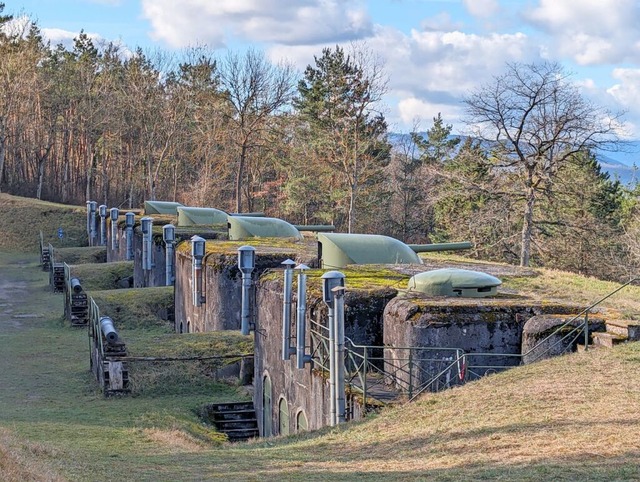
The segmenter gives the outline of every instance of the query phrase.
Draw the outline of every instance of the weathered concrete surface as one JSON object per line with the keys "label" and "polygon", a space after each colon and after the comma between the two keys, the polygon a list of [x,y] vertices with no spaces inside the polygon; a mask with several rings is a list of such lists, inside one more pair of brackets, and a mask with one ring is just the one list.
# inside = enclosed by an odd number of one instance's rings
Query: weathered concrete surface
{"label": "weathered concrete surface", "polygon": [[[203,261],[203,287],[205,302],[199,307],[194,306],[192,295],[192,260],[190,251],[184,247],[176,250],[175,312],[177,332],[202,332],[220,330],[239,330],[241,323],[241,273],[237,266],[237,248],[246,244],[252,244],[252,241],[232,242],[213,242],[207,244],[208,250]],[[255,267],[252,277],[255,281],[268,269],[280,268],[283,261],[290,258],[302,262],[309,260],[300,256],[306,246],[296,243],[288,243],[283,247],[270,247],[266,245],[256,245]]]}
{"label": "weathered concrete surface", "polygon": [[[520,364],[520,356],[521,350],[523,328],[526,320],[536,315],[552,313],[578,313],[581,308],[567,304],[543,302],[519,298],[500,298],[484,299],[462,298],[416,298],[396,298],[387,305],[384,315],[384,345],[396,347],[427,347],[440,350],[419,352],[419,357],[428,360],[420,364],[414,359],[410,370],[407,366],[406,372],[398,374],[401,384],[416,386],[421,384],[455,359],[455,350],[441,350],[446,348],[463,350],[467,353],[487,353],[493,356],[471,355],[465,361],[466,367],[476,367],[473,374],[480,376],[493,369]],[[389,347],[385,352],[385,362],[391,366],[402,366],[408,364],[408,351]],[[455,366],[448,378],[464,375],[457,372],[459,368]]]}
{"label": "weathered concrete surface", "polygon": [[[310,430],[317,429],[329,424],[329,388],[328,377],[320,370],[314,369],[313,364],[307,364],[304,369],[297,369],[295,355],[285,361],[281,359],[282,335],[282,284],[276,280],[259,284],[257,292],[258,315],[256,320],[257,326],[255,338],[254,404],[258,417],[261,436],[276,435],[280,433],[280,423],[279,408],[280,400],[284,398],[287,403],[289,418],[289,432],[293,434],[297,430],[296,421],[299,412],[304,412]],[[265,393],[265,378],[270,379],[271,393]],[[311,346],[310,336],[307,332],[305,346]],[[265,398],[270,399],[272,403],[266,403]],[[293,328],[292,335],[296,334]]]}
{"label": "weathered concrete surface", "polygon": [[[296,417],[301,410],[305,413],[309,429],[317,429],[330,424],[330,408],[328,374],[319,364],[307,364],[304,369],[297,369],[295,354],[287,360],[281,360],[282,343],[283,277],[279,274],[259,281],[257,293],[258,312],[255,339],[255,389],[254,402],[261,424],[261,434],[278,434],[280,429],[279,401],[285,398],[289,412],[289,432],[293,434],[297,430]],[[380,289],[372,291],[348,291],[345,296],[345,335],[357,344],[379,346],[382,341],[382,314],[385,306],[397,293],[391,289]],[[313,346],[309,328],[312,320],[325,328],[314,327],[324,331],[328,323],[326,306],[318,295],[320,279],[308,279],[310,290],[307,302],[308,314],[306,339],[307,353],[314,353],[314,359],[324,358],[322,346]],[[362,409],[358,397],[347,394],[347,410],[350,419],[361,419]],[[264,381],[267,376],[271,382],[271,413],[265,413]],[[297,305],[294,293],[290,346],[295,346]]]}
{"label": "weathered concrete surface", "polygon": [[[574,329],[584,323],[584,315],[576,319],[572,316],[543,314],[532,317],[524,325],[522,340],[522,362],[526,364],[570,352],[575,351],[577,344],[584,341],[583,331],[580,335]],[[606,331],[605,320],[601,317],[589,316],[589,332],[600,331]]]}

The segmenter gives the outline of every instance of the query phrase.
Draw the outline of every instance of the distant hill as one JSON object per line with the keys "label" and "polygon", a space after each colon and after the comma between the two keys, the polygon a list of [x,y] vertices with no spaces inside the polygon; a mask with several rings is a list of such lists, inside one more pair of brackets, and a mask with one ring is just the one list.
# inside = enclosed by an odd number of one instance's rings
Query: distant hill
{"label": "distant hill", "polygon": [[[602,169],[609,174],[612,180],[618,180],[621,184],[629,186],[634,186],[640,182],[640,141],[628,141],[622,146],[622,150],[614,152],[610,151],[602,151],[595,154],[598,160]],[[389,140],[395,149],[405,142],[411,142],[410,135],[403,133],[389,133]],[[461,144],[468,136],[455,135],[451,138],[457,138],[461,139]],[[419,132],[424,137],[426,137],[426,132]]]}

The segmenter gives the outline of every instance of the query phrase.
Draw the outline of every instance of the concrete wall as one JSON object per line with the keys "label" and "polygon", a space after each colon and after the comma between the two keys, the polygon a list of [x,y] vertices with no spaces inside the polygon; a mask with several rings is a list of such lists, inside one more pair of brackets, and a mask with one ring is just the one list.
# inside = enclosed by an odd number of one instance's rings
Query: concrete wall
{"label": "concrete wall", "polygon": [[[397,347],[408,347],[459,348],[468,353],[512,354],[518,356],[521,352],[523,328],[526,321],[533,316],[542,314],[579,312],[581,308],[567,304],[545,303],[532,300],[496,298],[487,299],[455,298],[396,298],[387,305],[384,315],[384,344]],[[431,359],[417,364],[415,351],[412,369],[402,373],[399,378],[405,384],[415,386],[426,381],[437,369],[447,365],[446,360],[454,360],[455,353],[449,350],[425,351],[419,354],[422,359]],[[478,355],[467,357],[466,363],[468,367],[476,366],[475,373],[480,376],[491,369],[478,366],[506,367],[520,364],[520,357],[498,356],[485,357]],[[407,360],[407,350],[385,348],[385,361],[396,366],[400,365],[399,360]],[[454,369],[450,377],[461,375]]]}
{"label": "concrete wall", "polygon": [[142,270],[142,255],[143,235],[138,225],[134,229],[134,241],[133,245],[134,251],[134,288],[165,286],[166,275],[166,262],[165,258],[166,248],[165,243],[157,236],[153,235],[152,252],[152,270]]}
{"label": "concrete wall", "polygon": [[117,249],[112,249],[111,222],[110,218],[107,221],[107,242],[106,246],[107,254],[107,262],[122,261],[126,261],[126,241],[124,220],[121,216],[117,225],[117,229],[118,245]]}
{"label": "concrete wall", "polygon": [[[322,371],[322,367],[313,363],[307,364],[304,369],[297,369],[295,354],[287,360],[281,360],[282,345],[283,276],[281,271],[275,276],[260,280],[257,289],[257,330],[255,334],[255,349],[254,403],[260,424],[261,434],[279,435],[279,400],[285,398],[289,412],[289,433],[295,433],[297,412],[303,411],[306,415],[309,429],[317,429],[329,424],[330,409],[328,373]],[[396,294],[395,290],[381,289],[372,291],[348,291],[345,297],[345,335],[357,344],[370,345],[382,345],[382,316],[385,306]],[[308,313],[306,341],[307,353],[318,353],[317,346],[313,348],[309,328],[312,319],[326,328],[328,311],[320,296],[320,280],[308,278],[309,291],[307,302]],[[358,397],[347,396],[347,410],[349,418],[355,420],[362,418],[362,409]],[[268,376],[271,382],[271,413],[265,417],[264,392],[264,379]],[[292,307],[291,346],[295,346],[296,332],[296,299]]]}
{"label": "concrete wall", "polygon": [[[207,253],[203,262],[203,287],[205,302],[199,307],[194,306],[192,291],[192,260],[190,250],[176,249],[175,313],[176,332],[205,332],[219,330],[239,330],[241,322],[241,273],[237,267],[237,248],[231,246],[226,252]],[[280,268],[283,261],[289,258],[295,259],[298,254],[294,251],[269,252],[269,248],[256,249],[256,265],[252,276],[255,281],[267,269]]]}

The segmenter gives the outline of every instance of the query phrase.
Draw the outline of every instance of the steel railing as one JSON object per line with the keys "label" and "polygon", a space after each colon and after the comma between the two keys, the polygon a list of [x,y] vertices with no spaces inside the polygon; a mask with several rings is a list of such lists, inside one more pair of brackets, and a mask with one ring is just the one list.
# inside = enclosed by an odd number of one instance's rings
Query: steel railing
{"label": "steel railing", "polygon": [[[590,305],[557,327],[524,353],[501,353],[469,352],[457,347],[403,347],[359,345],[347,337],[345,341],[345,383],[350,391],[362,396],[362,406],[366,411],[367,403],[383,398],[385,393],[394,391],[407,397],[409,401],[415,400],[421,394],[428,391],[434,392],[481,378],[522,364],[524,357],[528,363],[550,356],[570,351],[581,339],[588,350],[590,331],[589,316],[595,308],[640,278],[633,278]],[[312,346],[312,357],[316,368],[329,372],[329,329],[315,319],[311,318],[310,331]]]}

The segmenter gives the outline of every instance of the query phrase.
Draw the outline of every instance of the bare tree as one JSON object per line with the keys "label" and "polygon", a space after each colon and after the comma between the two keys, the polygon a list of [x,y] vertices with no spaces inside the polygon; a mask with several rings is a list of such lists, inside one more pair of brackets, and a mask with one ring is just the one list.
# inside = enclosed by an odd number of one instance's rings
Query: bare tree
{"label": "bare tree", "polygon": [[234,127],[230,132],[233,142],[238,150],[235,180],[235,208],[238,213],[242,211],[242,196],[247,170],[247,165],[252,155],[267,147],[263,142],[266,133],[270,128],[271,116],[288,106],[294,91],[295,70],[288,64],[274,64],[268,61],[261,51],[249,50],[243,55],[231,52],[221,61],[220,72],[221,87],[225,92],[233,110],[229,120]]}
{"label": "bare tree", "polygon": [[621,113],[612,113],[584,99],[576,86],[569,81],[569,76],[559,64],[546,62],[539,64],[508,64],[505,73],[495,78],[493,83],[481,87],[464,100],[468,117],[467,122],[475,131],[476,136],[490,141],[500,161],[499,166],[516,173],[519,184],[519,192],[524,201],[521,237],[520,266],[530,266],[536,200],[540,195],[553,189],[553,182],[559,168],[578,152],[594,151],[614,147],[618,141],[617,129]]}

